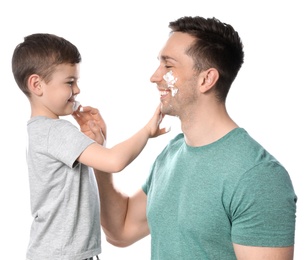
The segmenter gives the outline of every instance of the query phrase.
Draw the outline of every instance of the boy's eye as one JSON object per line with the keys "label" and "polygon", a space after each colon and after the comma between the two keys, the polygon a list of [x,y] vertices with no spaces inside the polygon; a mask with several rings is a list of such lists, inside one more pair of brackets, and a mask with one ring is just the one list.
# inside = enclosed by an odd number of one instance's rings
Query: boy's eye
{"label": "boy's eye", "polygon": [[74,83],[74,81],[71,81],[67,82],[68,85],[72,86]]}

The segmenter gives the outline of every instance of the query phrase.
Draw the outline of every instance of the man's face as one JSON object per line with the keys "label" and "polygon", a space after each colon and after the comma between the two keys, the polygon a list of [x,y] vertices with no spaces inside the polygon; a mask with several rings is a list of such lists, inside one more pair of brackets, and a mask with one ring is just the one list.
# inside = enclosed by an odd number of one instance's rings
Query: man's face
{"label": "man's face", "polygon": [[193,59],[185,53],[194,41],[193,37],[185,33],[175,32],[169,38],[159,54],[158,58],[160,63],[157,69],[151,77],[151,82],[156,83],[160,94],[161,107],[162,113],[175,116],[181,116],[181,115],[197,97],[196,86],[197,82],[195,73],[193,69],[194,63]]}

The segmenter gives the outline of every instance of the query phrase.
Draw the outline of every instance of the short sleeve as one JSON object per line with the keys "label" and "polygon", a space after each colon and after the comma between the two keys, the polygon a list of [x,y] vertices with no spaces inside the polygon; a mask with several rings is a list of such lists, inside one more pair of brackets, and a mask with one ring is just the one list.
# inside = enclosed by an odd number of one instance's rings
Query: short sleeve
{"label": "short sleeve", "polygon": [[94,142],[94,141],[87,136],[81,132],[79,130],[76,126],[69,122],[65,120],[57,120],[50,129],[48,140],[48,152],[52,155],[58,160],[62,162],[71,167],[73,167],[76,160],[80,155],[88,146]]}
{"label": "short sleeve", "polygon": [[287,171],[280,164],[275,161],[271,161],[266,163],[262,163],[245,173],[243,177],[240,181],[231,200],[230,210],[232,226],[231,234],[233,243],[251,246],[282,247],[285,246],[290,246],[294,244],[296,209],[296,204],[297,198],[294,191],[291,180]]}

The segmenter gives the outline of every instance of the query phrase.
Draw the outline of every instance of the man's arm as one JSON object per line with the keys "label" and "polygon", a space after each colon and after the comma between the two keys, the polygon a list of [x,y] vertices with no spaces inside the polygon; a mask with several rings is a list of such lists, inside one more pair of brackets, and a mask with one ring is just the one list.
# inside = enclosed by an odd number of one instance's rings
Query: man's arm
{"label": "man's arm", "polygon": [[[125,247],[130,245],[149,234],[149,230],[146,215],[146,195],[141,189],[132,197],[127,196],[116,189],[113,182],[113,174],[104,172],[98,170],[94,170],[98,185],[100,200],[100,212],[101,224],[108,242],[119,247]],[[100,115],[99,111],[90,107],[85,107],[83,114],[76,113],[73,115],[80,126],[80,130],[100,144],[106,144],[105,140],[106,134],[106,126],[104,121]]]}
{"label": "man's arm", "polygon": [[80,126],[80,130],[89,137],[94,140],[98,143],[104,146],[106,146],[107,131],[107,126],[98,109],[88,106],[84,106],[86,107],[81,107],[72,114],[73,117],[79,125]]}
{"label": "man's arm", "polygon": [[98,184],[100,200],[100,212],[101,224],[105,234],[106,234],[106,240],[115,246],[120,247],[126,247],[146,236],[150,233],[147,222],[146,213],[146,194],[140,189],[133,196],[129,197],[117,190],[114,185],[113,181],[112,174],[109,174],[95,170],[96,179]]}
{"label": "man's arm", "polygon": [[293,246],[287,247],[279,247],[275,248],[271,247],[259,247],[245,246],[237,244],[233,244],[234,249],[236,256],[238,260],[258,260],[262,259],[271,260],[293,260],[294,248]]}

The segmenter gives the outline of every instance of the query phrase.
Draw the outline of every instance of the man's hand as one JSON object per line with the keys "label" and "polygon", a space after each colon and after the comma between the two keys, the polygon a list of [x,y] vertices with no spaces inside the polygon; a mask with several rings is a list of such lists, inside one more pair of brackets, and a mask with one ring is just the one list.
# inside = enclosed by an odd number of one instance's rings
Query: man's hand
{"label": "man's hand", "polygon": [[72,115],[79,125],[80,127],[81,132],[82,132],[92,139],[96,141],[96,142],[105,146],[106,144],[106,136],[107,132],[106,125],[104,121],[99,112],[99,110],[90,106],[85,106],[80,109],[76,110]]}

